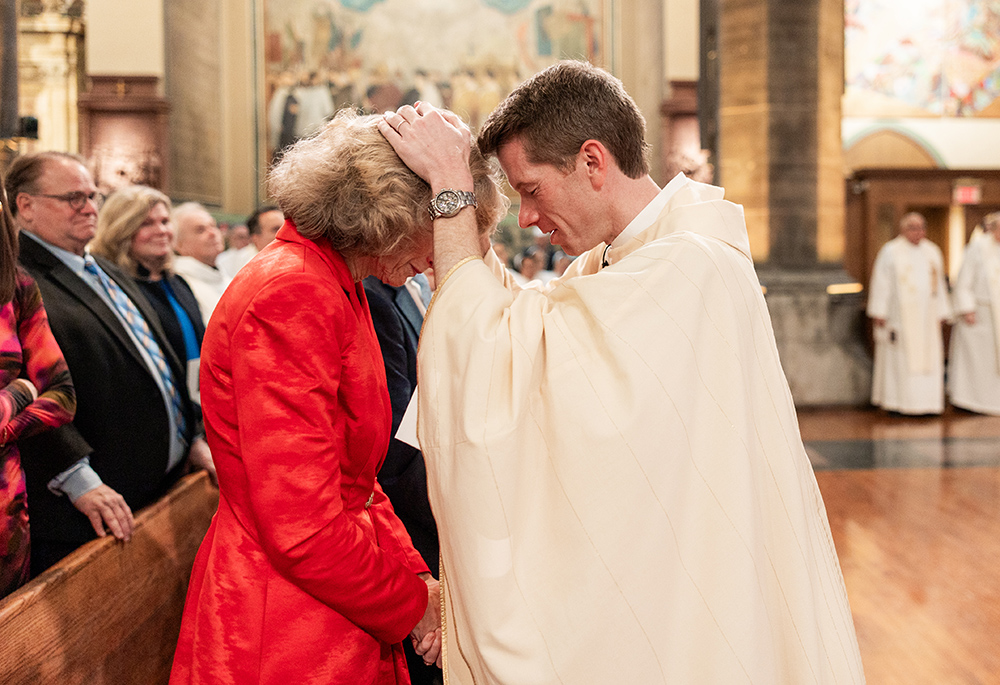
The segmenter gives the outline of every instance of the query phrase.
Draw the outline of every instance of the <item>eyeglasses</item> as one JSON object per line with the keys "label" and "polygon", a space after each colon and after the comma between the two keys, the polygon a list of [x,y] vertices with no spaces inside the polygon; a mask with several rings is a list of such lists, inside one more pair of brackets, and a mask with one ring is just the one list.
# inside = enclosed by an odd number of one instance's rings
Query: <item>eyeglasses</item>
{"label": "eyeglasses", "polygon": [[44,197],[65,202],[75,211],[81,211],[85,206],[88,200],[92,201],[99,210],[104,200],[104,195],[96,191],[90,193],[86,193],[82,191],[76,191],[59,195],[35,193],[26,193],[37,197]]}

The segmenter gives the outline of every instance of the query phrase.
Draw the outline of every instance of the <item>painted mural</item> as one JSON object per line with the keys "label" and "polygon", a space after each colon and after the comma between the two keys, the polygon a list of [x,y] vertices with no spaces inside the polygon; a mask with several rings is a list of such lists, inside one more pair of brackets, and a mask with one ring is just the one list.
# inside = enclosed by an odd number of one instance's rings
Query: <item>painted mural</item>
{"label": "painted mural", "polygon": [[845,116],[930,116],[953,117],[985,116],[1000,117],[1000,0],[846,0],[845,5]]}
{"label": "painted mural", "polygon": [[603,20],[609,0],[264,0],[264,65],[267,108],[266,127],[269,154],[274,155],[294,140],[315,130],[338,109],[349,105],[368,112],[381,112],[420,100],[455,110],[475,129],[513,87],[539,70],[561,58],[578,58],[604,65]]}

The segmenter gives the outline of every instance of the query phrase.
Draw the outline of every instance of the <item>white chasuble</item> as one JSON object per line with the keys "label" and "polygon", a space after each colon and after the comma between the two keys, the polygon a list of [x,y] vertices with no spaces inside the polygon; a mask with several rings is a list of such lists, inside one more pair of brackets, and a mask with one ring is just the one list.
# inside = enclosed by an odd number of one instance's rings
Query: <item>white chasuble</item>
{"label": "white chasuble", "polygon": [[753,266],[741,207],[722,200],[722,190],[686,180],[652,226],[609,252],[611,266],[599,270],[604,244],[584,255],[543,291],[514,288],[493,255],[463,263],[444,279],[428,312],[420,342],[418,434],[427,464],[429,493],[440,532],[445,600],[446,681],[451,685],[581,685],[862,683],[863,676],[852,618],[821,497],[799,435],[793,403],[779,361],[767,310]]}
{"label": "white chasuble", "polygon": [[[972,411],[1000,415],[1000,243],[988,234],[968,244],[953,295],[956,320],[950,339],[948,394],[953,405]],[[975,323],[969,324],[960,315],[975,313]]]}
{"label": "white chasuble", "polygon": [[944,383],[942,322],[951,317],[951,308],[944,276],[943,259],[939,248],[926,239],[915,245],[899,235],[881,248],[875,261],[868,297],[867,313],[869,317],[886,320],[886,326],[874,328],[875,356],[873,374],[872,403],[886,409],[909,414],[942,413],[944,406]]}

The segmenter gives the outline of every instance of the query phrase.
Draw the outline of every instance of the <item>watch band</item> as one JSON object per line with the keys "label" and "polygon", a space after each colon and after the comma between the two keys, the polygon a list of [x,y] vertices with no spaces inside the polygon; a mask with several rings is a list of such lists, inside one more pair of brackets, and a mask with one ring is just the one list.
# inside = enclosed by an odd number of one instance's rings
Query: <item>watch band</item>
{"label": "watch band", "polygon": [[432,199],[429,205],[429,210],[432,220],[439,218],[447,218],[454,217],[463,208],[467,206],[477,207],[477,202],[474,192],[451,189],[441,189]]}

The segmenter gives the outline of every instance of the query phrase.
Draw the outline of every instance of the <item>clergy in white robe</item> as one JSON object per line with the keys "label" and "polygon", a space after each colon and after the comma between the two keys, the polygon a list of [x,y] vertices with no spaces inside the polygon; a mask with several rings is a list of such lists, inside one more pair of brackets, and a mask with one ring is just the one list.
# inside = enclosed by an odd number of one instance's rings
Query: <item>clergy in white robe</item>
{"label": "clergy in white robe", "polygon": [[[742,208],[723,199],[723,190],[678,177],[660,191],[642,168],[625,176],[611,147],[594,137],[584,141],[565,167],[534,162],[521,137],[500,144],[498,159],[521,200],[521,225],[537,225],[568,251],[583,252],[562,277],[538,289],[519,289],[494,254],[462,240],[473,219],[471,212],[435,221],[435,267],[440,279],[422,331],[418,360],[419,398],[417,430],[427,463],[429,493],[441,536],[445,675],[448,685],[767,684],[864,683],[852,618],[823,503],[801,441],[793,403],[781,368],[767,310],[752,262]],[[433,189],[462,181],[452,157],[460,146],[434,109],[423,105],[388,114],[380,130]],[[590,65],[559,63],[518,87],[531,89],[542,80],[583,77],[579,92],[621,83]],[[559,102],[558,83],[544,102]],[[608,240],[591,240],[596,225]]]}
{"label": "clergy in white robe", "polygon": [[953,301],[956,320],[950,339],[948,394],[953,405],[975,412],[1000,415],[1000,213],[992,213],[985,218],[983,235],[970,241],[966,249],[953,294]]}
{"label": "clergy in white robe", "polygon": [[207,325],[213,311],[230,281],[215,265],[224,247],[222,236],[215,220],[203,206],[195,202],[186,202],[174,208],[171,217],[175,227],[175,250],[178,255],[173,262],[173,270],[184,278],[191,288],[199,306],[203,321]]}
{"label": "clergy in white robe", "polygon": [[925,238],[926,224],[921,214],[909,213],[900,221],[900,235],[883,246],[876,257],[868,296],[867,315],[872,318],[875,349],[872,389],[872,404],[889,410],[905,414],[940,414],[944,408],[944,384],[942,323],[950,319],[951,309],[944,273],[942,250]]}

